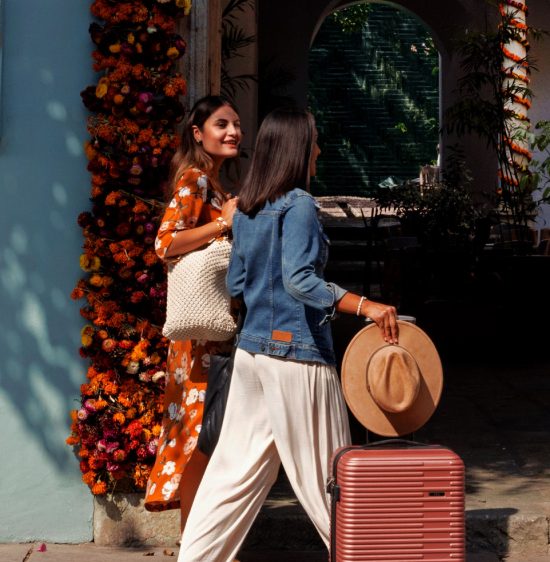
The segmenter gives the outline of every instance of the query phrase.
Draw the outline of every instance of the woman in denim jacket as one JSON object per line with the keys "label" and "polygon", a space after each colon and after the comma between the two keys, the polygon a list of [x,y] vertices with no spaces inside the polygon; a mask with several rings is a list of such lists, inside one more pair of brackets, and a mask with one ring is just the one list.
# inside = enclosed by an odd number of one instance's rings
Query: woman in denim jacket
{"label": "woman in denim jacket", "polygon": [[332,452],[351,443],[346,407],[336,369],[329,321],[340,311],[368,316],[378,324],[386,341],[396,343],[398,337],[395,308],[371,302],[324,280],[323,273],[328,257],[328,240],[317,217],[318,204],[309,193],[309,177],[315,174],[315,160],[320,152],[313,118],[309,112],[298,108],[280,108],[265,119],[259,132],[249,174],[244,184],[233,220],[234,242],[226,281],[231,296],[246,303],[247,315],[238,343],[231,385],[221,435],[199,489],[182,540],[179,562],[229,562],[233,560],[276,478],[281,462],[296,494],[328,547],[329,541],[329,503],[324,488]]}

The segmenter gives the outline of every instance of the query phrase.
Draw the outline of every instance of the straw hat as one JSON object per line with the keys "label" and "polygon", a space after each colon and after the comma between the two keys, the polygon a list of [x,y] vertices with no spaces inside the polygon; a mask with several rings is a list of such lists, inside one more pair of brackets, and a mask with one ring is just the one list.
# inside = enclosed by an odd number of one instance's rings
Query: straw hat
{"label": "straw hat", "polygon": [[373,324],[365,328],[357,334],[348,347],[342,364],[342,385],[347,404],[360,422],[368,429],[378,435],[392,437],[408,434],[422,427],[432,415],[440,399],[443,383],[442,365],[435,346],[428,336],[418,327],[407,322],[399,321],[399,345],[391,345],[385,342],[377,325]]}

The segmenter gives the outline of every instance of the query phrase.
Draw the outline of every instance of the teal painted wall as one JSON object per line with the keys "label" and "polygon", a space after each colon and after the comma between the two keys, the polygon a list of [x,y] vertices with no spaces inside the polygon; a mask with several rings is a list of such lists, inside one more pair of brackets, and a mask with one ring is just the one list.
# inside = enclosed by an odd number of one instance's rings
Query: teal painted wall
{"label": "teal painted wall", "polygon": [[87,139],[86,124],[87,112],[81,103],[79,92],[95,80],[91,58],[92,44],[86,31],[93,16],[89,13],[90,0],[8,0],[5,4],[5,29],[2,108],[3,136],[0,142],[0,410],[0,542],[48,541],[53,542],[82,542],[92,540],[93,498],[87,486],[82,483],[77,458],[65,441],[70,432],[69,410],[76,408],[80,384],[85,381],[85,364],[77,352],[83,323],[76,304],[69,295],[81,273],[78,262],[83,240],[76,220],[79,213],[89,208],[90,177],[82,145]]}

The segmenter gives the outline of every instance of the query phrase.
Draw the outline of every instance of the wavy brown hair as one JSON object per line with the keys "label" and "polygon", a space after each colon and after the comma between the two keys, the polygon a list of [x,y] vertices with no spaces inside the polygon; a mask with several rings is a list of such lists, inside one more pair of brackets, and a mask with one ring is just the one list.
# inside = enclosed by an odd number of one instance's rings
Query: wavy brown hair
{"label": "wavy brown hair", "polygon": [[[175,188],[178,182],[187,170],[191,168],[197,168],[208,173],[213,170],[213,162],[211,157],[204,149],[202,145],[196,143],[193,133],[193,127],[197,126],[202,133],[204,124],[213,113],[223,106],[228,106],[239,114],[238,108],[228,97],[208,95],[198,100],[194,105],[185,122],[181,138],[181,144],[171,160],[168,182],[164,192],[164,212],[174,196]],[[240,156],[238,155],[234,158],[227,159],[224,163],[228,179],[235,184],[239,182],[241,171]],[[236,169],[236,178],[232,176],[230,170],[233,164]]]}
{"label": "wavy brown hair", "polygon": [[298,107],[286,106],[272,111],[264,120],[258,133],[250,169],[241,189],[237,206],[239,210],[248,215],[254,215],[263,209],[268,201],[272,203],[277,199],[298,186],[309,191],[311,165],[315,140],[315,125],[313,115],[308,111]]}

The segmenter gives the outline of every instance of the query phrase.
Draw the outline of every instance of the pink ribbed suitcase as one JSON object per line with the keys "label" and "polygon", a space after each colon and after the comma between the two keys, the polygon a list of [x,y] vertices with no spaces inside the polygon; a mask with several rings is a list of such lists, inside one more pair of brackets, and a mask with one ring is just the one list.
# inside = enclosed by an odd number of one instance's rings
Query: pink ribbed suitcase
{"label": "pink ribbed suitcase", "polygon": [[340,448],[333,454],[331,475],[327,483],[327,490],[331,495],[331,535],[330,562],[383,562],[423,560],[433,562],[465,562],[465,523],[464,466],[462,460],[453,452],[445,447],[392,439],[367,445]]}

